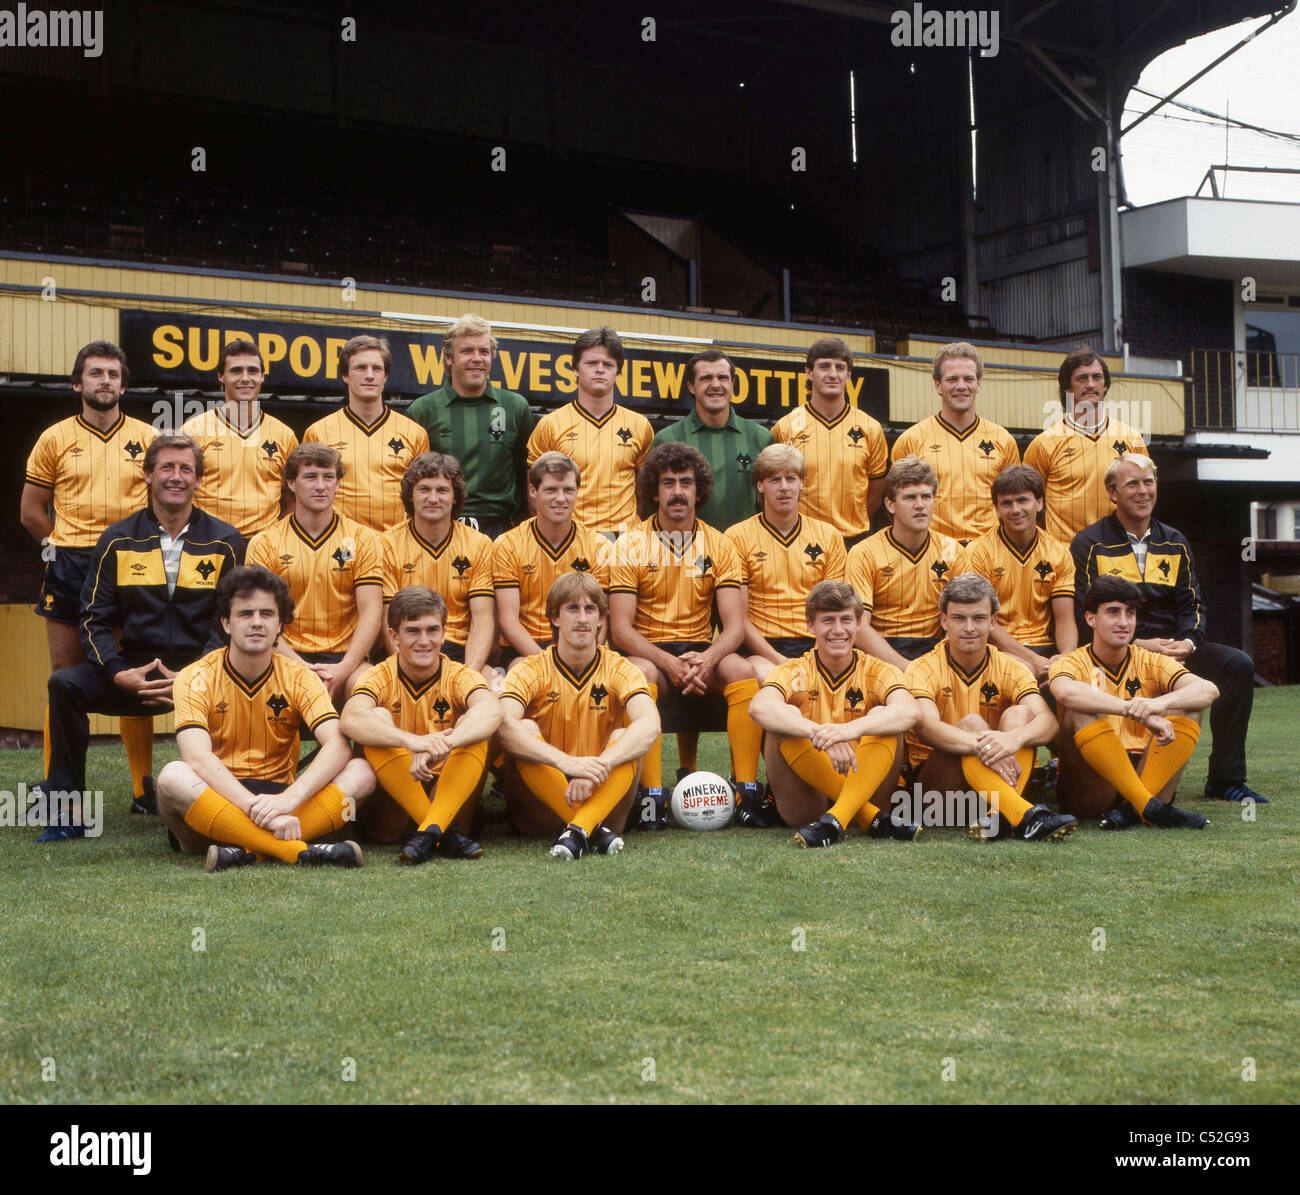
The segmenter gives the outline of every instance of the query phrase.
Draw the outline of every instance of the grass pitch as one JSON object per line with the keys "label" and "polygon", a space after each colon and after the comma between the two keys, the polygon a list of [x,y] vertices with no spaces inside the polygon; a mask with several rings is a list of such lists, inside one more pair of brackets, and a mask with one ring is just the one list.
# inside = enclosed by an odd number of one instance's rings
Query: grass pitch
{"label": "grass pitch", "polygon": [[[107,795],[104,837],[42,848],[30,828],[0,830],[0,869],[7,913],[0,925],[0,1099],[6,1102],[795,1101],[1086,1103],[1294,1102],[1297,1045],[1297,771],[1292,740],[1300,720],[1300,688],[1258,692],[1251,730],[1251,783],[1274,801],[1246,822],[1237,807],[1200,801],[1208,742],[1201,743],[1183,779],[1181,801],[1213,819],[1206,832],[1083,829],[1061,846],[974,843],[957,831],[928,831],[915,846],[855,838],[832,851],[797,851],[787,830],[630,835],[624,855],[562,864],[545,856],[547,843],[515,839],[491,808],[483,860],[399,868],[392,848],[370,847],[361,872],[300,870],[269,864],[209,877],[199,859],[170,853],[158,820],[128,816],[129,782],[119,746],[91,748],[89,779]],[[40,774],[38,751],[0,754],[0,789]],[[701,766],[725,772],[725,742],[710,734],[701,743]],[[160,742],[156,767],[175,749]]]}

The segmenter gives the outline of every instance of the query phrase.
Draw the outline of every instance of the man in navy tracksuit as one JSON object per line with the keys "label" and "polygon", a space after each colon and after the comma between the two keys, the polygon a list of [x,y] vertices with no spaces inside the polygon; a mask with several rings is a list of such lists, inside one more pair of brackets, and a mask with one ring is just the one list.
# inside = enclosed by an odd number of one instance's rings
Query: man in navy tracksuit
{"label": "man in navy tracksuit", "polygon": [[[203,654],[212,635],[216,587],[222,574],[242,561],[243,541],[236,528],[197,509],[192,502],[203,468],[202,450],[191,437],[163,435],[151,442],[143,461],[150,503],[137,513],[108,527],[95,546],[82,593],[80,631],[88,662],[55,672],[49,679],[51,758],[45,793],[84,793],[90,712],[119,716],[152,716],[170,709],[172,681],[179,670]],[[39,841],[54,842],[84,836],[84,826],[75,818],[50,826]]]}
{"label": "man in navy tracksuit", "polygon": [[1091,640],[1091,631],[1082,617],[1082,596],[1099,576],[1119,576],[1137,586],[1144,600],[1138,614],[1136,646],[1163,653],[1181,662],[1192,674],[1215,683],[1221,694],[1209,709],[1213,742],[1204,796],[1211,799],[1267,802],[1246,785],[1246,738],[1253,701],[1254,663],[1245,652],[1206,640],[1206,621],[1190,546],[1180,531],[1154,518],[1157,486],[1155,464],[1145,456],[1125,453],[1109,467],[1104,480],[1116,511],[1076,534],[1070,547],[1075,562],[1076,608],[1081,644]]}

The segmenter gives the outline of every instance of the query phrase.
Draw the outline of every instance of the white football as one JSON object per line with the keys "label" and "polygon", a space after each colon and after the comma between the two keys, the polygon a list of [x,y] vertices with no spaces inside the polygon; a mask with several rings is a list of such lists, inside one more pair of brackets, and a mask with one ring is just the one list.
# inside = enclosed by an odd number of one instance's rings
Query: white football
{"label": "white football", "polygon": [[706,771],[696,771],[683,778],[673,790],[670,803],[673,818],[677,825],[685,829],[701,831],[721,829],[729,824],[734,814],[735,800],[732,788],[722,776]]}

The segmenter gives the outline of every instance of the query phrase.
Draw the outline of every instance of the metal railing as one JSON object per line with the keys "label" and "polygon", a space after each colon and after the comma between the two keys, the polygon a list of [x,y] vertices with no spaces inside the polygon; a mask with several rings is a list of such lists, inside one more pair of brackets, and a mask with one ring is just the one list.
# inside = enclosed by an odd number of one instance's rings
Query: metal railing
{"label": "metal railing", "polygon": [[1194,349],[1191,354],[1191,382],[1187,408],[1187,430],[1221,430],[1283,432],[1300,432],[1300,354],[1271,351],[1238,351]]}

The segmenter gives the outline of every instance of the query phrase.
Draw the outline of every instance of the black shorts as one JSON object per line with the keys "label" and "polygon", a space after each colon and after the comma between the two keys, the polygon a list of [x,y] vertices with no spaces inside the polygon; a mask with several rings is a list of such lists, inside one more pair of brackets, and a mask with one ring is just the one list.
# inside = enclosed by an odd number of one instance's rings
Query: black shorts
{"label": "black shorts", "polygon": [[454,661],[463,664],[465,661],[465,645],[444,640],[441,649],[441,654]]}
{"label": "black shorts", "polygon": [[288,783],[271,781],[254,778],[237,778],[240,784],[252,795],[273,795],[281,793],[288,787]]}
{"label": "black shorts", "polygon": [[914,660],[925,654],[932,649],[941,641],[941,637],[886,637],[886,642],[899,654],[910,660]]}
{"label": "black shorts", "polygon": [[345,653],[337,652],[299,652],[301,659],[308,664],[337,664],[343,659]]}
{"label": "black shorts", "polygon": [[1024,645],[1031,651],[1044,658],[1050,658],[1057,654],[1057,648],[1053,645]]}
{"label": "black shorts", "polygon": [[[508,669],[509,665],[519,658],[525,658],[509,644],[501,647],[497,666],[503,669]],[[543,652],[553,644],[551,639],[537,641]],[[443,653],[448,654],[447,649],[449,645],[444,644]],[[463,662],[463,647],[462,652],[461,662]]]}
{"label": "black shorts", "polygon": [[[788,659],[798,658],[805,654],[814,647],[814,640],[810,637],[772,637],[766,641],[780,654]],[[742,646],[737,653],[744,658],[752,658],[755,654],[747,646]]]}
{"label": "black shorts", "polygon": [[712,646],[711,642],[704,642],[665,642],[655,643],[654,646],[674,656],[679,657],[692,652],[705,652]]}
{"label": "black shorts", "polygon": [[507,531],[514,525],[512,520],[507,517],[463,514],[458,517],[458,521],[478,531],[494,541]]}
{"label": "black shorts", "polygon": [[81,591],[92,560],[93,548],[54,547],[54,558],[46,566],[42,587],[35,610],[37,614],[51,621],[75,625],[81,620]]}

